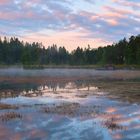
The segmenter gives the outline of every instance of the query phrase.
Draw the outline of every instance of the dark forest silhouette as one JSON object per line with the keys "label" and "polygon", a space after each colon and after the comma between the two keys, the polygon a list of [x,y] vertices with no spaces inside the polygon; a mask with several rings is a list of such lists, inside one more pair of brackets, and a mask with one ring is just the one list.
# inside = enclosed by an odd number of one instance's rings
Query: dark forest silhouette
{"label": "dark forest silhouette", "polygon": [[90,48],[89,44],[88,47],[84,49],[80,47],[76,47],[78,48],[74,50],[71,53],[66,50],[65,47],[57,47],[57,45],[48,46],[48,48],[46,48],[40,43],[32,42],[34,43],[29,43],[21,41],[17,38],[10,38],[4,37],[4,40],[0,39],[0,64],[3,65],[15,65],[19,64],[26,65],[86,65],[107,64],[116,64],[114,65],[121,64],[140,64],[140,35],[136,36],[131,36],[128,41],[125,38],[117,43],[116,43],[95,49]]}

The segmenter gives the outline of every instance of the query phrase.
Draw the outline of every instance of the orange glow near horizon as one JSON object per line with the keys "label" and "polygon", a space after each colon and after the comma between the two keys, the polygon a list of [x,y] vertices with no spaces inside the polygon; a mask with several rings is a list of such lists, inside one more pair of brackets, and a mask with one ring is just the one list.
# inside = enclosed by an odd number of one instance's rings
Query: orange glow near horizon
{"label": "orange glow near horizon", "polygon": [[69,51],[71,51],[75,49],[79,46],[83,48],[88,47],[88,43],[89,44],[91,48],[97,48],[101,46],[107,45],[108,44],[112,42],[108,42],[100,39],[95,39],[82,37],[82,33],[70,32],[58,32],[60,33],[55,33],[52,35],[46,35],[38,33],[33,33],[23,37],[24,38],[20,38],[20,39],[31,43],[33,42],[37,42],[41,43],[46,47],[51,46],[53,44],[57,44],[59,46],[65,46],[65,48]]}

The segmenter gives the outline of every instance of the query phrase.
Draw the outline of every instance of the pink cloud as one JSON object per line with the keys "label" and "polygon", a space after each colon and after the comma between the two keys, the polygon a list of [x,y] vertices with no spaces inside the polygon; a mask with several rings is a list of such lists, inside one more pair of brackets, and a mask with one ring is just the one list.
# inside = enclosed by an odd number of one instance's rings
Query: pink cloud
{"label": "pink cloud", "polygon": [[[3,31],[1,27],[1,33],[6,33],[12,35],[18,35],[25,36],[24,39],[26,40],[33,41],[37,40],[42,43],[46,46],[56,43],[61,45],[70,46],[68,49],[71,50],[78,46],[87,46],[87,44],[91,44],[91,46],[96,47],[107,44],[109,42],[107,40],[114,42],[123,37],[126,36],[126,32],[133,34],[138,32],[139,22],[140,17],[139,12],[136,12],[129,6],[138,4],[133,2],[129,0],[129,4],[126,0],[109,0],[115,3],[108,3],[107,1],[100,5],[96,5],[96,2],[88,8],[87,7],[83,8],[80,6],[76,9],[77,5],[71,1],[72,5],[68,5],[64,2],[58,2],[43,0],[20,0],[16,2],[13,0],[0,0],[1,9],[0,12],[0,21],[6,20],[8,22],[1,22],[1,26],[8,30]],[[36,33],[45,29],[46,29],[47,34],[49,30],[53,30],[55,35],[49,34],[49,36]],[[28,30],[34,32],[33,34],[28,34]],[[133,27],[137,28],[137,31],[133,29]],[[127,5],[128,7],[123,7]],[[28,35],[25,35],[26,32]],[[94,10],[99,9],[101,10]]]}
{"label": "pink cloud", "polygon": [[[93,40],[92,38],[86,38],[82,37],[84,36],[86,31],[82,33],[83,32],[74,32],[70,31],[68,32],[63,32],[55,33],[51,35],[47,36],[49,35],[44,35],[40,33],[34,33],[28,34],[22,38],[20,38],[26,41],[33,42],[36,40],[39,42],[42,42],[46,47],[53,44],[56,44],[60,46],[64,46],[70,51],[71,51],[79,46],[83,47],[87,47],[88,44],[90,44],[92,48],[96,48],[103,45],[110,43],[112,42],[108,42],[99,38]],[[44,32],[46,32],[45,30]]]}
{"label": "pink cloud", "polygon": [[0,10],[0,19],[8,20],[12,20],[25,19],[37,19],[41,18],[41,17],[37,15],[32,11],[27,11],[23,13],[15,12],[17,11],[9,12],[11,11],[5,12],[1,12]]}
{"label": "pink cloud", "polygon": [[107,21],[110,25],[115,26],[119,25],[119,22],[115,21],[117,20],[112,19],[111,20],[107,20]]}
{"label": "pink cloud", "polygon": [[124,6],[132,7],[135,8],[133,7],[137,8],[140,8],[140,3],[126,0],[111,0],[114,2]]}
{"label": "pink cloud", "polygon": [[0,10],[0,19],[8,20],[11,19],[16,19],[18,14],[18,13],[13,12],[15,13],[7,12],[1,12]]}
{"label": "pink cloud", "polygon": [[10,3],[12,1],[10,0],[0,0],[0,5],[5,5]]}

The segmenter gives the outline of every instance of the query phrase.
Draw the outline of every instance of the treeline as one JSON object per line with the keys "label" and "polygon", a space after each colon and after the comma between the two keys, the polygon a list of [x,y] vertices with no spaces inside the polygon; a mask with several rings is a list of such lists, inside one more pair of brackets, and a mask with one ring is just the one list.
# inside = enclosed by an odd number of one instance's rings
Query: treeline
{"label": "treeline", "polygon": [[105,64],[140,64],[140,35],[136,36],[131,36],[128,41],[125,38],[117,43],[111,44],[113,45],[108,45],[104,47],[100,47],[97,49],[91,49],[89,45],[87,46],[89,47],[82,49],[84,48],[79,47],[71,52],[71,53],[66,50],[65,47],[57,47],[57,45],[48,46],[48,48],[45,48],[41,43],[37,43],[33,42],[34,43],[29,43],[21,41],[17,38],[8,38],[4,37],[4,40],[0,39],[0,64],[3,65],[15,65],[19,64],[26,65],[74,65],[84,65]]}

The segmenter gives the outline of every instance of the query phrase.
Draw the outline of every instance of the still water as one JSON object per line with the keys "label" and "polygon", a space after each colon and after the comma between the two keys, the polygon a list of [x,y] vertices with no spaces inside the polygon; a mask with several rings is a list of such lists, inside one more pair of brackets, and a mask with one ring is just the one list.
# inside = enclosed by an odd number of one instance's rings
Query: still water
{"label": "still water", "polygon": [[140,83],[120,82],[98,82],[77,80],[73,82],[58,82],[46,82],[45,84],[25,83],[20,84],[16,83],[16,84],[4,82],[0,84],[0,140],[140,140],[140,103],[139,105],[140,97]]}

